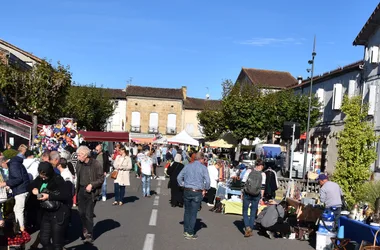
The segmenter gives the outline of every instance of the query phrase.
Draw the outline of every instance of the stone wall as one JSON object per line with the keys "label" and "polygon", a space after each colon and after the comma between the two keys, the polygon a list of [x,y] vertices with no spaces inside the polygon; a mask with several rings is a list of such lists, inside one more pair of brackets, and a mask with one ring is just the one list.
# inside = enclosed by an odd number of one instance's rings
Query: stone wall
{"label": "stone wall", "polygon": [[149,125],[150,113],[158,113],[158,125],[159,133],[166,134],[167,125],[168,119],[168,114],[176,114],[176,127],[177,133],[182,132],[182,118],[183,102],[182,100],[166,99],[151,98],[135,97],[127,97],[126,128],[129,131],[131,127],[132,112],[140,112],[140,119],[141,133],[148,133]]}

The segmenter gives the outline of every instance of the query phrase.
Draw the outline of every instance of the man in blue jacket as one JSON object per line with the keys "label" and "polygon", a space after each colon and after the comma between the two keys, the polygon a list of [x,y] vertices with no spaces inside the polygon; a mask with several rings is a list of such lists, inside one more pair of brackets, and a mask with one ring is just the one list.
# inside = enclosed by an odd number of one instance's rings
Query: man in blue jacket
{"label": "man in blue jacket", "polygon": [[19,224],[21,232],[25,230],[24,217],[25,200],[26,200],[28,194],[29,178],[27,171],[23,164],[23,160],[25,159],[25,153],[27,150],[27,146],[23,144],[18,147],[18,155],[14,157],[8,162],[9,170],[9,177],[8,181],[0,183],[0,187],[8,186],[12,191],[15,199],[15,203],[14,210],[16,220]]}

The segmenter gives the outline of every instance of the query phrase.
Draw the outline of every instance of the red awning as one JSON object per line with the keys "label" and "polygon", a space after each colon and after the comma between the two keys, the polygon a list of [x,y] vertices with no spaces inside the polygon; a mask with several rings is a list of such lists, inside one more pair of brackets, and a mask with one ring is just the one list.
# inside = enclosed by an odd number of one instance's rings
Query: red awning
{"label": "red awning", "polygon": [[129,133],[127,132],[111,132],[91,131],[79,131],[85,141],[94,141],[99,142],[103,141],[114,142],[128,142],[129,140]]}

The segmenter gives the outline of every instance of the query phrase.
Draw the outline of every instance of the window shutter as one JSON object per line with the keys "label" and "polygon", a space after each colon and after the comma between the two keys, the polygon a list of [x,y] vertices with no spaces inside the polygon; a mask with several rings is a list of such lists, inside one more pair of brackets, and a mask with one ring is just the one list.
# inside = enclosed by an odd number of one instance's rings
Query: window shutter
{"label": "window shutter", "polygon": [[335,110],[340,110],[342,103],[342,84],[338,83],[336,84],[334,84],[333,95],[332,109]]}
{"label": "window shutter", "polygon": [[374,85],[370,85],[369,88],[369,104],[368,115],[369,115],[373,116],[375,113],[376,97],[376,86]]}

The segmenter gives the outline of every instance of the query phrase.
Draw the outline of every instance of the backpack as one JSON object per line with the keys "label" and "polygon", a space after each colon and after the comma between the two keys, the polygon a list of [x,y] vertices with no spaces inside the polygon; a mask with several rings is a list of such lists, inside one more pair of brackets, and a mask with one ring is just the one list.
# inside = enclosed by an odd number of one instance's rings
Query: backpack
{"label": "backpack", "polygon": [[262,177],[261,172],[254,170],[253,170],[250,172],[244,187],[244,192],[248,194],[253,196],[257,196],[259,195],[261,191],[262,181]]}

